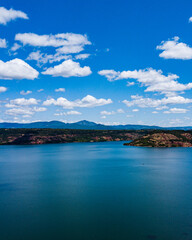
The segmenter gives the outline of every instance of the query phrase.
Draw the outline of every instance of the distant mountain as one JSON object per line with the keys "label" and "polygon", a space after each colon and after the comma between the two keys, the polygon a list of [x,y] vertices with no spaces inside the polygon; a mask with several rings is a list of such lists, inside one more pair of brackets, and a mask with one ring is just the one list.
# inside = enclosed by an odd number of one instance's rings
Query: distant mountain
{"label": "distant mountain", "polygon": [[0,123],[0,128],[43,128],[62,129],[83,129],[102,130],[134,130],[153,129],[159,129],[184,130],[188,130],[192,129],[192,126],[169,128],[164,128],[156,126],[140,125],[129,125],[131,124],[123,125],[107,125],[99,124],[85,120],[74,123],[65,123],[58,121],[43,122],[23,123],[11,123],[3,122],[5,123]]}

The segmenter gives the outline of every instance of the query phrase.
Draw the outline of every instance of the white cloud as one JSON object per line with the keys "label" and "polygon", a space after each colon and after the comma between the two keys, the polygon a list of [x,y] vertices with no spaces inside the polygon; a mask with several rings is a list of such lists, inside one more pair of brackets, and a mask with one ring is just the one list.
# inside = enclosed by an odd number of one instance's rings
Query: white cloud
{"label": "white cloud", "polygon": [[57,53],[53,55],[46,55],[45,53],[45,60],[47,58],[50,63],[56,62],[60,62],[61,60],[65,60],[72,59],[72,56],[70,55],[61,55],[58,53]]}
{"label": "white cloud", "polygon": [[56,116],[61,116],[74,115],[81,115],[82,113],[78,111],[69,111],[67,112],[63,112],[53,114]]}
{"label": "white cloud", "polygon": [[159,106],[161,107],[157,107],[156,110],[160,110],[167,109],[169,108],[166,106]]}
{"label": "white cloud", "polygon": [[16,10],[12,9],[9,9],[9,10],[3,7],[0,7],[0,24],[6,25],[9,22],[18,18],[27,19],[28,19],[28,18],[27,14],[21,11]]}
{"label": "white cloud", "polygon": [[76,55],[75,58],[75,59],[79,60],[78,59],[82,60],[86,59],[91,55],[89,54],[78,54],[80,55]]}
{"label": "white cloud", "polygon": [[10,80],[17,79],[17,80],[26,79],[33,80],[38,77],[39,73],[33,68],[25,62],[22,60],[17,58],[10,61],[4,62],[0,60],[0,79]]}
{"label": "white cloud", "polygon": [[158,46],[157,47],[158,50],[163,50],[163,51],[159,56],[166,59],[178,59],[187,60],[192,59],[192,48],[186,44],[181,42],[179,42],[179,37],[174,37],[172,40],[164,41]]}
{"label": "white cloud", "polygon": [[35,107],[31,108],[27,107],[16,107],[14,108],[13,108],[6,110],[5,114],[14,116],[23,115],[23,117],[32,117],[30,116],[34,115],[35,112],[43,112],[47,110],[45,107]]}
{"label": "white cloud", "polygon": [[26,91],[23,90],[19,92],[21,93],[19,94],[23,95],[27,95],[32,93],[33,92],[28,90]]}
{"label": "white cloud", "polygon": [[[20,34],[16,34],[15,39],[16,41],[20,41],[24,46],[27,45],[37,47],[51,47],[56,48],[56,52],[52,54],[41,53],[40,50],[30,53],[27,59],[28,60],[35,60],[39,63],[43,63],[44,64],[48,62],[50,63],[57,62],[61,61],[62,60],[72,59],[73,58],[70,54],[77,54],[83,51],[85,46],[87,45],[91,45],[91,42],[88,40],[87,35],[78,34],[72,33],[65,33],[53,35],[40,35],[33,33],[22,33],[24,34],[18,33]],[[88,58],[90,54],[80,54],[73,57],[76,59],[83,59]]]}
{"label": "white cloud", "polygon": [[71,33],[65,33],[53,35],[40,35],[32,33],[24,33],[22,34],[20,33],[15,35],[15,40],[19,41],[25,45],[29,45],[39,47],[57,47],[68,46],[68,54],[70,46],[78,46],[91,45],[91,43],[88,39],[86,35],[77,34]]}
{"label": "white cloud", "polygon": [[68,46],[64,46],[62,47],[57,49],[56,51],[61,54],[67,54],[78,53],[84,50],[83,46],[81,45],[66,45]]}
{"label": "white cloud", "polygon": [[65,92],[65,88],[57,88],[59,89],[55,89],[55,92]]}
{"label": "white cloud", "polygon": [[20,115],[32,115],[35,113],[30,110],[32,109],[17,108],[12,108],[7,110],[6,110],[5,114],[6,112],[6,114],[15,116]]}
{"label": "white cloud", "polygon": [[132,112],[138,112],[140,110],[138,109],[133,109]]}
{"label": "white cloud", "polygon": [[125,113],[123,109],[117,109],[117,111],[105,111],[105,110],[100,112],[101,115],[113,115],[119,113],[119,114],[124,113]]}
{"label": "white cloud", "polygon": [[14,44],[11,48],[10,50],[14,52],[18,50],[18,49],[22,47],[22,46],[17,43],[14,43]]}
{"label": "white cloud", "polygon": [[103,116],[108,116],[113,115],[119,113],[124,113],[126,112],[122,109],[120,108],[118,109],[116,110],[118,111],[109,111],[111,112],[107,111],[102,111],[99,113]]}
{"label": "white cloud", "polygon": [[60,77],[58,76],[67,77],[65,78],[74,76],[77,77],[82,77],[90,75],[92,73],[90,67],[86,66],[84,67],[80,67],[80,64],[71,60],[67,60],[62,63],[58,65],[47,69],[46,71],[42,72],[42,74],[47,75],[51,75],[55,77]]}
{"label": "white cloud", "polygon": [[186,109],[178,108],[172,108],[167,111],[164,111],[165,114],[176,113],[185,113],[189,110]]}
{"label": "white cloud", "polygon": [[46,64],[44,63],[50,62],[48,63],[58,62],[65,59],[66,60],[72,58],[70,55],[62,55],[58,53],[54,54],[50,54],[42,53],[38,50],[39,51],[31,52],[27,58],[27,60],[34,60],[38,62],[38,64],[41,63]]}
{"label": "white cloud", "polygon": [[7,88],[6,87],[2,87],[1,85],[0,89],[0,93],[8,91],[7,90]]}
{"label": "white cloud", "polygon": [[37,90],[37,92],[43,92],[44,90],[45,89],[41,89]]}
{"label": "white cloud", "polygon": [[34,106],[33,111],[38,112],[43,112],[47,110],[47,108],[43,107],[35,107]]}
{"label": "white cloud", "polygon": [[24,99],[26,98],[19,98],[11,100],[10,101],[9,103],[4,106],[10,108],[21,106],[24,106],[37,105],[39,101],[40,100],[38,100],[34,98]]}
{"label": "white cloud", "polygon": [[44,106],[49,106],[51,105],[60,106],[66,109],[73,109],[75,107],[94,107],[101,106],[112,103],[112,100],[110,99],[102,99],[104,98],[97,99],[94,97],[90,95],[88,95],[82,99],[78,99],[74,101],[70,101],[65,98],[62,97],[55,99],[52,98],[45,101],[43,103]]}
{"label": "white cloud", "polygon": [[64,114],[62,113],[54,113],[54,116],[62,116]]}
{"label": "white cloud", "polygon": [[[28,114],[21,116],[24,118],[30,118],[32,116],[30,115],[26,115]],[[17,117],[16,117],[14,118],[19,118]]]}
{"label": "white cloud", "polygon": [[132,86],[136,84],[133,82],[127,82],[127,86],[129,86],[127,87]]}
{"label": "white cloud", "polygon": [[149,68],[149,69],[129,71],[117,72],[113,70],[104,70],[97,72],[101,75],[104,76],[110,81],[112,81],[124,79],[136,79],[138,82],[147,87],[145,91],[146,92],[160,92],[167,95],[174,95],[176,91],[177,92],[192,89],[192,83],[184,84],[179,83],[177,80],[180,77],[175,74],[168,74],[168,76],[163,75],[163,71],[159,70],[158,71],[151,68]]}
{"label": "white cloud", "polygon": [[118,78],[120,74],[120,72],[116,72],[115,70],[102,70],[98,72],[99,75],[104,76],[109,80],[107,81],[111,81],[118,80]]}
{"label": "white cloud", "polygon": [[0,37],[0,48],[7,48],[7,43],[6,39],[1,39]]}
{"label": "white cloud", "polygon": [[156,111],[151,112],[154,114],[158,114],[158,112]]}
{"label": "white cloud", "polygon": [[[113,126],[120,125],[124,125],[127,123],[123,122],[96,122],[97,124],[108,125],[112,126],[113,124]],[[101,118],[102,118],[102,117],[101,116]]]}
{"label": "white cloud", "polygon": [[66,112],[66,115],[81,115],[83,113],[76,111],[70,111]]}
{"label": "white cloud", "polygon": [[101,111],[100,114],[103,115],[114,115],[116,113],[114,111],[108,112],[110,111]]}
{"label": "white cloud", "polygon": [[27,58],[27,60],[37,60],[35,61],[46,63],[48,60],[48,58],[43,57],[43,54],[39,51],[35,51],[37,52],[31,52]]}
{"label": "white cloud", "polygon": [[192,21],[192,17],[190,17],[189,20],[190,24]]}
{"label": "white cloud", "polygon": [[161,99],[145,98],[141,96],[136,95],[132,95],[131,97],[132,99],[131,101],[125,100],[123,102],[126,106],[130,107],[135,105],[140,107],[142,108],[149,107],[153,107],[158,108],[156,107],[162,106],[160,107],[170,104],[185,104],[192,103],[192,99],[185,98],[181,96],[175,96],[163,98]]}

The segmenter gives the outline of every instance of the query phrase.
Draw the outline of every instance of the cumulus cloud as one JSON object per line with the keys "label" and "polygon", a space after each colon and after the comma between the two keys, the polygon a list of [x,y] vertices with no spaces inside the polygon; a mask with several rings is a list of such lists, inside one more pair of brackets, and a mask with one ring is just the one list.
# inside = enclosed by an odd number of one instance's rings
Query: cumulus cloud
{"label": "cumulus cloud", "polygon": [[33,92],[29,90],[25,91],[23,90],[19,92],[21,93],[19,94],[23,95],[27,95],[32,93]]}
{"label": "cumulus cloud", "polygon": [[0,37],[0,48],[7,48],[7,43],[6,39],[1,39]]}
{"label": "cumulus cloud", "polygon": [[5,114],[14,116],[23,115],[23,117],[29,117],[33,115],[37,112],[43,112],[47,110],[45,107],[36,107],[30,108],[32,107],[20,107],[16,108],[13,108],[6,110]]}
{"label": "cumulus cloud", "polygon": [[102,70],[98,72],[99,75],[104,76],[109,80],[107,81],[111,81],[118,80],[118,78],[120,74],[120,72],[116,72],[115,70]]}
{"label": "cumulus cloud", "polygon": [[40,63],[46,64],[44,63],[50,62],[48,63],[58,62],[62,60],[66,60],[72,58],[72,56],[68,55],[62,55],[58,53],[54,54],[50,54],[42,53],[38,50],[39,51],[31,52],[27,58],[27,60],[33,60],[37,61],[39,66],[40,66]]}
{"label": "cumulus cloud", "polygon": [[0,93],[8,91],[7,90],[7,88],[2,86],[0,88]]}
{"label": "cumulus cloud", "polygon": [[97,72],[101,75],[104,76],[110,81],[112,81],[124,79],[134,79],[136,80],[143,85],[147,87],[145,91],[146,92],[160,92],[164,94],[170,95],[174,95],[176,91],[177,92],[183,91],[187,90],[192,89],[192,83],[184,84],[179,83],[177,80],[180,77],[175,74],[162,75],[164,74],[161,70],[157,70],[150,68],[149,69],[139,70],[129,71],[117,72],[113,70],[104,70]]}
{"label": "cumulus cloud", "polygon": [[179,42],[179,37],[174,37],[172,40],[164,41],[158,46],[157,47],[158,50],[163,50],[163,51],[159,56],[166,59],[178,59],[187,60],[192,59],[192,48],[186,44],[181,42]]}
{"label": "cumulus cloud", "polygon": [[55,92],[65,92],[65,88],[57,88],[59,89],[55,89]]}
{"label": "cumulus cloud", "polygon": [[158,108],[156,107],[162,106],[160,107],[165,106],[169,104],[187,104],[192,103],[192,99],[181,97],[183,96],[173,96],[160,99],[146,98],[145,98],[141,96],[136,95],[132,95],[131,98],[132,99],[131,101],[125,100],[123,102],[127,107],[136,106],[138,106],[142,108],[151,107]]}
{"label": "cumulus cloud", "polygon": [[37,105],[39,101],[40,100],[38,100],[34,98],[28,98],[30,99],[22,98],[19,98],[11,100],[10,99],[9,103],[8,103],[4,106],[10,108],[21,106],[24,106]]}
{"label": "cumulus cloud", "polygon": [[28,64],[22,60],[17,58],[10,61],[4,62],[0,60],[0,79],[11,80],[15,79],[19,80],[24,79],[33,80],[38,77],[39,73],[33,68]]}
{"label": "cumulus cloud", "polygon": [[68,54],[70,52],[69,50],[70,46],[73,48],[72,53],[74,50],[73,46],[78,46],[91,45],[91,42],[88,40],[87,35],[76,34],[72,33],[64,33],[53,35],[40,35],[33,33],[18,33],[20,34],[16,34],[15,39],[16,41],[20,41],[23,45],[28,45],[38,47],[57,47],[68,46],[68,51],[67,49]]}
{"label": "cumulus cloud", "polygon": [[91,67],[86,66],[84,67],[80,67],[80,65],[78,62],[74,62],[74,61],[69,59],[58,65],[53,67],[48,68],[46,71],[42,72],[42,74],[47,75],[51,75],[55,77],[59,77],[59,76],[68,78],[69,77],[73,77],[71,76],[78,77],[82,77],[90,75],[92,72],[90,68]]}
{"label": "cumulus cloud", "polygon": [[31,52],[27,58],[27,60],[35,60],[39,62],[46,63],[50,60],[49,59],[48,55],[44,56],[46,55],[43,56],[43,52],[42,54],[39,50],[35,52]]}
{"label": "cumulus cloud", "polygon": [[72,54],[77,54],[74,58],[75,59],[83,59],[88,58],[90,54],[78,54],[78,53],[82,52],[84,49],[86,45],[91,45],[91,43],[88,39],[87,35],[78,34],[72,33],[64,33],[53,35],[52,34],[48,35],[40,35],[33,33],[19,33],[15,35],[15,40],[18,41],[25,46],[26,45],[36,47],[50,47],[54,48],[55,52],[52,54],[42,53],[38,50],[33,52],[29,54],[27,60],[35,60],[39,63],[41,63],[46,64],[47,62],[51,63],[56,62],[58,62],[62,60],[72,59]]}
{"label": "cumulus cloud", "polygon": [[6,105],[5,103],[5,107],[10,109],[5,111],[5,114],[15,116],[22,115],[22,117],[30,117],[36,113],[39,112],[43,112],[47,110],[47,108],[45,107],[40,107],[36,106],[40,101],[34,98],[28,98],[30,99],[22,98],[18,98],[16,99],[10,100]]}
{"label": "cumulus cloud", "polygon": [[49,106],[51,105],[60,106],[66,109],[72,109],[76,107],[89,107],[87,108],[101,106],[112,103],[112,100],[110,99],[102,99],[104,98],[97,99],[94,97],[90,95],[87,95],[87,96],[81,99],[78,99],[74,101],[70,101],[65,98],[62,97],[55,99],[52,98],[45,101],[43,103],[44,106]]}
{"label": "cumulus cloud", "polygon": [[178,108],[172,108],[167,111],[164,111],[165,114],[176,113],[185,113],[189,110],[186,109]]}
{"label": "cumulus cloud", "polygon": [[3,7],[0,7],[0,24],[6,25],[9,22],[18,18],[27,19],[28,19],[28,18],[27,14],[21,11],[16,10],[12,9],[9,9],[9,10]]}
{"label": "cumulus cloud", "polygon": [[189,20],[190,24],[192,21],[192,17],[190,17]]}

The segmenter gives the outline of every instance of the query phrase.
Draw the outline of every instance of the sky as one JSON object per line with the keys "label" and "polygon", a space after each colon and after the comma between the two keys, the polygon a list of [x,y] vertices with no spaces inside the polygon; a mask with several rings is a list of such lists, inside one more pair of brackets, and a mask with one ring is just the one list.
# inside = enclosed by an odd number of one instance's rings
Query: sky
{"label": "sky", "polygon": [[37,121],[49,121],[56,120],[66,122],[76,122],[82,120],[93,121],[99,123],[114,125],[119,124],[139,124],[165,126],[192,126],[192,4],[191,0],[164,0],[160,1],[148,0],[117,0],[35,0],[31,1],[17,0],[0,0],[0,122],[20,122],[25,123]]}

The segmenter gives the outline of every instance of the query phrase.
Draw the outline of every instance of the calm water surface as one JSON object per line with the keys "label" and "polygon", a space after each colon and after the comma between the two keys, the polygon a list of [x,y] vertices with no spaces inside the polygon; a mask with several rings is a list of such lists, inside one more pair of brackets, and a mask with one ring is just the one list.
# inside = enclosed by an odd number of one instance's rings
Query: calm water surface
{"label": "calm water surface", "polygon": [[172,240],[192,240],[192,149],[186,148],[157,149],[147,148],[125,147],[121,142],[111,143],[89,143],[59,144],[35,146],[0,146],[0,240],[109,240],[143,240],[147,239]]}

